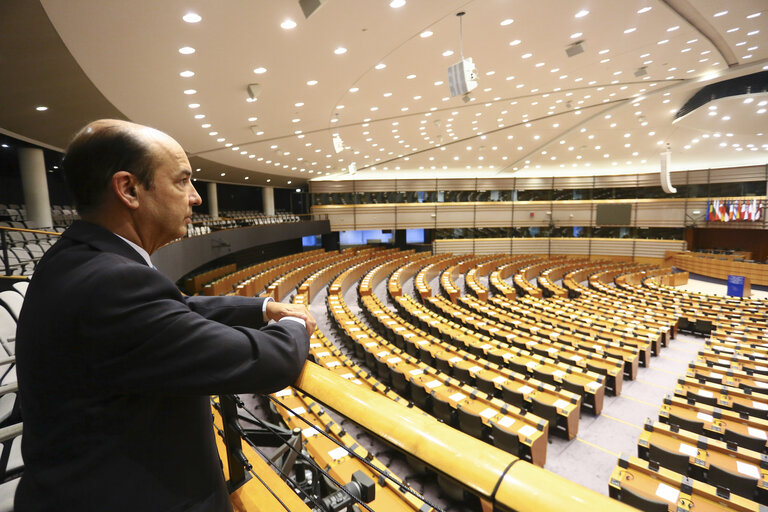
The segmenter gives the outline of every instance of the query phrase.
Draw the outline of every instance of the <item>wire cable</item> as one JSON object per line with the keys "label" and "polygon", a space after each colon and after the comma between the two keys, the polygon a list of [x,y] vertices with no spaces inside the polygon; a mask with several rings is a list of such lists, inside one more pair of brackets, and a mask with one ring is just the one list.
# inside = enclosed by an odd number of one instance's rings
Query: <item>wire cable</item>
{"label": "wire cable", "polygon": [[[345,487],[322,468],[311,458],[306,458],[307,461],[324,476],[336,484],[342,492],[354,500],[356,504],[360,505],[369,512],[375,512],[365,503],[350,493]],[[277,433],[271,426],[257,418],[252,412],[247,409],[237,395],[234,395],[237,406],[243,409],[251,415],[260,425],[268,430],[273,434]],[[317,431],[321,433],[335,444],[342,447],[351,455],[358,456],[350,452],[348,448],[337,441],[329,437],[318,428]],[[301,456],[301,451],[287,443],[288,448]],[[289,410],[287,406],[266,395],[272,400],[279,404],[284,408]],[[316,427],[300,416],[296,415],[295,416],[310,425]]]}
{"label": "wire cable", "polygon": [[[330,436],[320,428],[299,415],[294,416],[299,419],[320,434],[338,446],[343,448],[350,456],[360,461],[382,477],[397,485],[398,489],[412,495],[429,506],[437,512],[443,512],[440,508],[428,501],[426,498],[415,491],[403,481],[399,481],[386,472],[378,468],[362,457],[355,453],[346,446]],[[269,400],[285,409],[291,411],[288,407],[271,396],[267,395]]]}

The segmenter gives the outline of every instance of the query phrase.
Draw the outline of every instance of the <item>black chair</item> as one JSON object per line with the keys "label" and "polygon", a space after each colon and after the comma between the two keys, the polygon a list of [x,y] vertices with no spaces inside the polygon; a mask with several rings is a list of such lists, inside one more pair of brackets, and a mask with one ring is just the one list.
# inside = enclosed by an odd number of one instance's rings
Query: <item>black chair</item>
{"label": "black chair", "polygon": [[704,423],[701,421],[692,420],[675,415],[670,413],[669,416],[669,421],[668,419],[670,425],[675,425],[684,430],[695,433],[704,435]]}
{"label": "black chair", "polygon": [[431,404],[432,398],[425,388],[411,380],[410,379],[409,384],[411,400],[416,406],[427,412],[431,411]]}
{"label": "black chair", "polygon": [[527,376],[529,372],[528,367],[524,364],[516,362],[513,360],[509,360],[508,366],[511,370],[516,372],[524,376]]}
{"label": "black chair", "polygon": [[735,443],[740,447],[761,453],[765,451],[766,447],[766,440],[746,435],[726,428],[724,434],[724,440],[727,442],[731,442]]}
{"label": "black chair", "polygon": [[577,382],[570,380],[567,375],[563,377],[562,386],[564,389],[578,395],[582,398],[582,406],[585,402],[585,398],[586,392],[583,385]]}
{"label": "black chair", "polygon": [[686,454],[669,451],[662,447],[651,443],[649,449],[649,460],[658,464],[663,467],[680,474],[687,475],[689,470],[690,457]]}
{"label": "black chair", "polygon": [[540,370],[537,368],[533,368],[532,372],[534,377],[539,381],[548,383],[557,386],[554,375],[550,373]]}
{"label": "black chair", "polygon": [[683,317],[682,316],[679,320],[678,325],[678,332],[691,332],[692,328],[691,323],[687,318]]}
{"label": "black chair", "polygon": [[732,404],[732,409],[737,412],[741,413],[745,413],[751,416],[764,419],[768,418],[768,411],[751,407],[746,405],[739,402],[734,401]]}
{"label": "black chair", "polygon": [[453,426],[455,413],[453,408],[447,400],[445,400],[433,391],[431,394],[432,398],[432,415],[447,424]]}
{"label": "black chair", "polygon": [[453,377],[466,384],[472,385],[473,381],[471,373],[468,368],[456,365],[452,367],[452,371],[451,373]]}
{"label": "black chair", "polygon": [[408,381],[406,377],[403,372],[396,369],[391,369],[391,386],[394,391],[401,396],[408,399],[409,393],[409,388]]}
{"label": "black chair", "polygon": [[713,406],[717,406],[717,398],[714,396],[710,397],[699,395],[701,394],[694,393],[690,391],[687,391],[686,396],[687,400],[692,400],[698,403],[700,403]]}
{"label": "black chair", "polygon": [[377,377],[379,381],[383,384],[387,386],[391,386],[391,371],[388,365],[384,361],[379,359],[375,359],[375,368]]}
{"label": "black chair", "polygon": [[484,438],[484,426],[481,417],[477,414],[468,410],[460,405],[457,411],[458,424],[460,430],[478,439],[483,440]]}
{"label": "black chair", "polygon": [[419,346],[418,351],[418,357],[420,361],[430,366],[434,366],[434,357],[430,351],[424,346]]}
{"label": "black chair", "polygon": [[410,355],[418,358],[419,354],[419,347],[417,344],[410,342],[406,342],[405,351]]}
{"label": "black chair", "polygon": [[531,406],[531,412],[535,415],[549,422],[549,436],[553,435],[557,429],[559,418],[556,406],[540,401],[534,397],[532,397]]}
{"label": "black chair", "polygon": [[503,401],[522,410],[528,409],[526,403],[523,393],[509,387],[505,384],[503,384],[501,390],[501,397]]}
{"label": "black chair", "polygon": [[659,501],[639,494],[625,487],[622,487],[620,493],[619,500],[624,503],[631,506],[646,512],[669,512],[669,502]]}
{"label": "black chair", "polygon": [[715,486],[724,487],[732,493],[749,499],[754,500],[757,489],[757,479],[739,473],[735,473],[710,463],[708,474],[708,484]]}
{"label": "black chair", "polygon": [[492,422],[491,425],[491,434],[494,446],[514,455],[519,457],[520,449],[520,444],[518,435],[516,433],[512,433]]}
{"label": "black chair", "polygon": [[697,319],[693,328],[694,332],[695,332],[703,336],[707,336],[711,335],[711,333],[714,327],[712,321],[709,320]]}
{"label": "black chair", "polygon": [[606,376],[608,375],[608,369],[595,365],[590,362],[588,360],[586,364],[587,370]]}
{"label": "black chair", "polygon": [[438,354],[434,356],[434,368],[448,375],[452,374],[451,373],[451,364],[448,359],[452,358],[454,356],[451,354],[444,353],[442,354]]}
{"label": "black chair", "polygon": [[498,396],[498,391],[493,380],[489,380],[484,378],[480,375],[475,376],[475,387],[479,390],[485,392],[489,397],[493,397]]}

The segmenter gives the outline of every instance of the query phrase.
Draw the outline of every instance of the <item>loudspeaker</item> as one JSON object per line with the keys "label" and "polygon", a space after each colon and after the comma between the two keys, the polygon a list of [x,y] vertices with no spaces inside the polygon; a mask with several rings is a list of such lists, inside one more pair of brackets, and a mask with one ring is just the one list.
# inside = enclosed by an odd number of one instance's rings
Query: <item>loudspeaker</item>
{"label": "loudspeaker", "polygon": [[256,83],[252,84],[249,84],[247,88],[250,100],[255,100],[259,95],[261,91],[261,85]]}
{"label": "loudspeaker", "polygon": [[477,77],[475,65],[471,58],[467,58],[449,67],[447,71],[448,75],[448,80],[451,97],[467,94],[477,87]]}
{"label": "loudspeaker", "polygon": [[661,153],[660,170],[660,178],[661,186],[664,192],[670,194],[676,193],[678,191],[671,184],[669,169],[671,165],[671,151],[666,151]]}
{"label": "loudspeaker", "polygon": [[568,57],[572,57],[579,54],[584,52],[583,41],[579,41],[569,45],[566,49],[566,53]]}
{"label": "loudspeaker", "polygon": [[305,17],[308,18],[312,14],[319,8],[321,4],[321,0],[299,0],[299,4]]}

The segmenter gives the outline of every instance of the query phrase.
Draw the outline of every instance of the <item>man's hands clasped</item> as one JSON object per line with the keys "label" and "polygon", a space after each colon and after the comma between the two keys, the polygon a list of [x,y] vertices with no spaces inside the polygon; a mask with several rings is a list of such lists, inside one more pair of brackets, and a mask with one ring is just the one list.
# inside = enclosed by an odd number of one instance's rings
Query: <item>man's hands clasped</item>
{"label": "man's hands clasped", "polygon": [[309,312],[305,305],[283,303],[274,301],[270,301],[266,307],[266,311],[267,317],[271,320],[278,321],[283,318],[288,317],[292,317],[299,318],[305,321],[308,334],[311,336],[316,327],[316,322],[312,315]]}

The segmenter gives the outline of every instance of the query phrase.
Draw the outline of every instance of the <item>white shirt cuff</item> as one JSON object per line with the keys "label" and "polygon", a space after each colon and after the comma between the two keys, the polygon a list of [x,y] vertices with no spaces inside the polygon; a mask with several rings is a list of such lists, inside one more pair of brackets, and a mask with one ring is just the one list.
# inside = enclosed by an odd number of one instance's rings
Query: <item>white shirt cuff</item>
{"label": "white shirt cuff", "polygon": [[291,321],[299,323],[304,327],[306,327],[306,323],[303,319],[296,317],[284,317],[280,319],[281,322],[285,320]]}
{"label": "white shirt cuff", "polygon": [[267,306],[269,302],[273,300],[273,298],[271,297],[265,297],[262,308],[263,318],[264,322],[269,322],[270,319],[268,318],[267,313]]}

